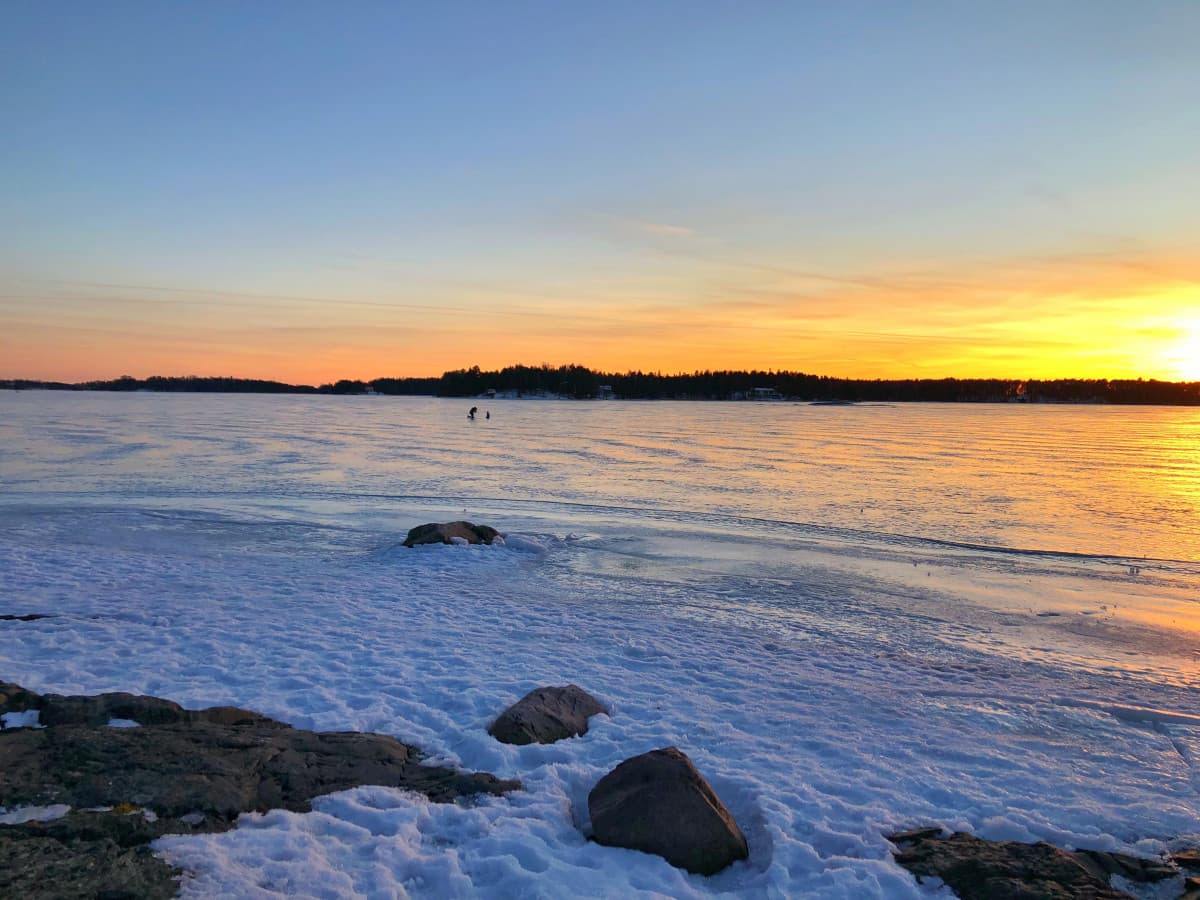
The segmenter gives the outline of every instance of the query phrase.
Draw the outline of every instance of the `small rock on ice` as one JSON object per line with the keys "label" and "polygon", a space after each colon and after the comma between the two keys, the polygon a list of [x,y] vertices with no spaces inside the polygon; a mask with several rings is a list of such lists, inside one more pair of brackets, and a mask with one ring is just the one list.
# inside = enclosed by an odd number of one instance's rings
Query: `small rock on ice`
{"label": "small rock on ice", "polygon": [[457,521],[446,523],[428,523],[411,528],[403,544],[406,548],[426,544],[449,544],[456,543],[479,544],[492,544],[500,535],[497,530],[485,525],[478,525],[465,521]]}

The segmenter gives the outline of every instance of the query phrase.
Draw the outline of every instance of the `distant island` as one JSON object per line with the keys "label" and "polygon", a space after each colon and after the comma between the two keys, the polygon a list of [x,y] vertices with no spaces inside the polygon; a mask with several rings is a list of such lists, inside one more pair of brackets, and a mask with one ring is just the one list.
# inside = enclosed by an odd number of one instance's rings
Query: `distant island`
{"label": "distant island", "polygon": [[445,372],[439,377],[376,378],[370,381],[344,380],[319,386],[293,385],[269,380],[194,376],[154,376],[140,380],[131,376],[73,384],[20,379],[0,380],[0,389],[44,389],[55,390],[376,395],[419,395],[445,397],[557,397],[566,399],[683,400],[779,400],[837,402],[978,402],[1200,405],[1200,382],[1173,382],[1139,379],[1069,379],[1017,381],[1009,379],[849,379],[786,371],[699,371],[688,374],[668,374],[633,371],[619,374],[598,372],[583,366],[516,365],[486,372],[477,366]]}

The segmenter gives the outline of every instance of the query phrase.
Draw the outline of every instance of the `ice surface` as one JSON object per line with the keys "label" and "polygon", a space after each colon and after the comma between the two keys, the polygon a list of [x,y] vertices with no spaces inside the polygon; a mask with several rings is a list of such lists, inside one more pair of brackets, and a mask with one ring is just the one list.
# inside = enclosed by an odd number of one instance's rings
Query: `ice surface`
{"label": "ice surface", "polygon": [[[1053,515],[1015,525],[1021,503],[997,501],[973,530],[964,526],[983,491],[1019,493],[991,480],[977,486],[962,472],[940,498],[915,500],[915,522],[852,529],[847,508],[829,509],[830,527],[802,526],[778,513],[753,517],[733,506],[804,504],[815,521],[823,501],[802,482],[771,498],[769,474],[787,470],[786,433],[753,446],[713,428],[704,447],[663,432],[578,441],[501,438],[524,447],[506,456],[476,447],[477,466],[420,463],[445,435],[392,422],[396,452],[368,424],[338,418],[336,433],[310,425],[337,410],[284,399],[308,425],[281,435],[238,417],[241,406],[187,399],[170,406],[135,397],[122,427],[63,423],[43,454],[0,449],[1,471],[21,490],[0,502],[0,594],[14,612],[54,614],[34,622],[0,621],[0,676],[45,693],[149,693],[194,707],[227,704],[250,708],[305,728],[386,732],[426,750],[434,760],[522,779],[525,790],[474,804],[438,805],[402,791],[366,786],[316,800],[313,813],[248,815],[232,833],[162,838],[160,853],[197,874],[183,886],[188,896],[553,897],[585,896],[918,897],[950,895],[894,865],[887,832],[932,823],[994,837],[1148,854],[1200,842],[1198,681],[1200,568],[1188,559],[1133,560],[1112,555],[973,546],[983,531],[1030,536],[1053,527]],[[744,829],[751,857],[708,879],[675,870],[659,858],[589,843],[586,795],[595,782],[624,758],[671,743],[687,751]],[[488,723],[534,686],[577,683],[610,707],[585,736],[546,746],[507,747],[486,735]],[[399,547],[413,523],[462,518],[498,526],[506,545]],[[1054,538],[1104,544],[1137,513],[1127,502],[1106,532],[1077,522]],[[501,493],[503,481],[541,485],[551,500]],[[935,539],[901,535],[935,528],[938,503],[953,505]],[[47,447],[33,424],[7,447]],[[953,466],[957,433],[933,449]],[[722,440],[731,457],[718,467],[708,450]],[[863,510],[876,524],[903,507]],[[873,487],[901,496],[880,468]],[[360,414],[383,418],[389,404],[375,402]],[[641,489],[659,492],[639,507],[629,497]],[[1183,479],[1155,482],[1183,497]],[[1042,490],[1019,471],[1021,491]]]}
{"label": "ice surface", "polygon": [[130,719],[112,718],[106,723],[109,728],[133,728],[140,727],[140,723]]}

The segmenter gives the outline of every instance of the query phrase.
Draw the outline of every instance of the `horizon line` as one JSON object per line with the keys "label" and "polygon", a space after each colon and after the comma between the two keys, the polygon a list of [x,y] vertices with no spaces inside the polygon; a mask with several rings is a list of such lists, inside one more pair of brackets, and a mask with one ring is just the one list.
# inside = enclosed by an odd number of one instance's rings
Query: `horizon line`
{"label": "horizon line", "polygon": [[0,383],[61,384],[73,387],[80,387],[88,384],[124,381],[223,379],[246,382],[265,382],[300,388],[317,388],[344,382],[370,384],[383,380],[406,381],[421,381],[441,379],[447,375],[479,369],[479,374],[499,374],[508,369],[582,369],[599,376],[623,377],[634,375],[674,378],[721,374],[733,375],[800,376],[835,381],[872,383],[891,382],[985,381],[1017,384],[1068,382],[1147,382],[1181,386],[1200,385],[1200,380],[1173,380],[1143,376],[1108,377],[1062,376],[1051,378],[1001,376],[966,376],[962,375],[865,377],[827,375],[795,369],[700,369],[689,371],[664,372],[660,370],[629,369],[623,372],[594,369],[581,364],[566,364],[560,365],[515,363],[496,369],[483,369],[477,366],[448,369],[437,375],[382,375],[367,379],[342,377],[315,384],[296,383],[273,378],[224,374],[149,375],[140,377],[123,374],[119,376],[71,382],[42,378],[0,377]]}

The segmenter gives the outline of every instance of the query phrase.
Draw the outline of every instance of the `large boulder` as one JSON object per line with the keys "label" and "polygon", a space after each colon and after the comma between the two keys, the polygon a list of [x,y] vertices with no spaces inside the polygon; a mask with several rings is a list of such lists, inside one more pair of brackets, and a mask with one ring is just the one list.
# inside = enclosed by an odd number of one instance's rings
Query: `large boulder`
{"label": "large boulder", "polygon": [[489,728],[489,733],[502,742],[517,745],[536,743],[549,744],[564,738],[583,735],[588,731],[588,721],[591,716],[609,712],[605,706],[578,686],[572,684],[567,686],[536,688],[504,711]]}
{"label": "large boulder", "polygon": [[712,875],[734,862],[748,857],[747,843],[737,823],[689,758],[675,747],[666,747],[625,760],[597,783],[587,798],[595,842],[609,846],[621,847],[660,855],[673,865],[701,875]]}
{"label": "large boulder", "polygon": [[1131,896],[1111,886],[1113,874],[1133,883],[1149,884],[1178,876],[1178,869],[1159,860],[1150,860],[1107,851],[1065,851],[1044,842],[1034,843],[988,841],[962,831],[943,838],[938,827],[888,835],[889,839],[900,848],[895,857],[897,862],[919,878],[936,877],[949,885],[962,900],[1026,900],[1069,900],[1074,897],[1089,900],[1119,900]]}
{"label": "large boulder", "polygon": [[450,544],[464,542],[471,544],[491,544],[500,534],[496,529],[485,525],[478,525],[465,521],[457,521],[446,523],[428,523],[414,527],[408,533],[403,545],[409,547],[427,544]]}

